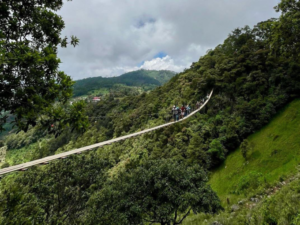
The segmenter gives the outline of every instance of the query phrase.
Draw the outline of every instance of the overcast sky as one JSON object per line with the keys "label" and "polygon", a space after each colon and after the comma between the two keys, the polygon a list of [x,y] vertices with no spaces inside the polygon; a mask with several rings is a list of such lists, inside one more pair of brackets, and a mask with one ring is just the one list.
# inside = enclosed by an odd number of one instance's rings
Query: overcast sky
{"label": "overcast sky", "polygon": [[62,36],[76,35],[80,40],[80,44],[74,49],[71,45],[66,49],[59,49],[59,56],[63,63],[59,67],[75,80],[89,77],[100,76],[106,77],[117,76],[127,72],[139,69],[170,70],[179,72],[188,67],[202,56],[209,49],[213,48],[222,43],[231,31],[238,27],[251,26],[273,17],[278,17],[273,8],[280,0],[74,0],[70,2],[65,2],[63,8],[58,12],[64,19],[66,26]]}

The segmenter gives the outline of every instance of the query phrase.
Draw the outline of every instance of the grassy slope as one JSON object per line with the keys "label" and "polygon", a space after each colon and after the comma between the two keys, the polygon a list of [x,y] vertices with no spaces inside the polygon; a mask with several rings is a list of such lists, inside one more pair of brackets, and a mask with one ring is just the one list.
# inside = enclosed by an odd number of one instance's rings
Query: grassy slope
{"label": "grassy slope", "polygon": [[[239,149],[229,155],[225,162],[219,167],[213,171],[209,182],[213,189],[219,196],[224,206],[227,198],[229,198],[232,204],[236,203],[237,201],[255,193],[255,191],[246,195],[242,194],[230,194],[231,191],[236,189],[236,187],[242,178],[248,175],[252,172],[262,173],[266,179],[266,182],[271,185],[278,182],[279,179],[296,173],[297,172],[295,168],[300,162],[300,98],[290,103],[283,109],[277,115],[268,125],[248,138],[249,142],[253,144],[253,149],[249,156],[248,164],[245,162]],[[202,224],[203,215],[194,215],[186,219],[185,224]]]}

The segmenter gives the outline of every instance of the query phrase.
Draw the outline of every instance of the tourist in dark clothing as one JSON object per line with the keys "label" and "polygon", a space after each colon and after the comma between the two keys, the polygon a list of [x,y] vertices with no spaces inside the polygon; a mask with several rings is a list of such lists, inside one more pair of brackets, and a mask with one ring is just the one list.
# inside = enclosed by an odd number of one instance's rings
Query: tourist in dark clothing
{"label": "tourist in dark clothing", "polygon": [[180,108],[178,107],[176,107],[176,121],[180,120],[179,119],[180,113]]}
{"label": "tourist in dark clothing", "polygon": [[174,105],[172,109],[172,113],[174,121],[176,121],[176,116],[178,113],[178,111],[175,105]]}

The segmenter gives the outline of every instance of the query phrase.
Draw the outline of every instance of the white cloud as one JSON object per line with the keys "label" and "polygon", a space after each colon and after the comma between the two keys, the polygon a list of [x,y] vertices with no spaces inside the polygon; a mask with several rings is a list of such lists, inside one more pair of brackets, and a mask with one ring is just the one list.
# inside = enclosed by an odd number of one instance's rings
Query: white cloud
{"label": "white cloud", "polygon": [[177,72],[181,72],[184,68],[184,66],[175,65],[174,61],[171,57],[167,55],[168,56],[166,56],[162,58],[156,58],[149,61],[145,61],[143,65],[139,68],[141,69],[152,70],[169,70]]}
{"label": "white cloud", "polygon": [[[146,61],[142,67],[152,69],[167,68],[178,71],[187,67],[193,62],[198,60],[209,48],[213,48],[222,42],[235,27],[251,26],[266,19],[278,16],[273,8],[279,0],[270,0],[266,1],[258,0],[228,0],[224,1],[216,0],[153,0],[149,1],[141,0],[77,0],[70,2],[66,1],[64,6],[60,12],[66,24],[66,28],[63,32],[63,36],[77,35],[80,40],[79,46],[75,48],[59,49],[59,56],[63,62],[60,68],[75,79],[96,76],[115,76],[131,70],[140,68],[140,62]],[[169,56],[162,59],[152,59],[158,52],[164,52]]]}
{"label": "white cloud", "polygon": [[142,69],[149,70],[168,70],[176,72],[180,72],[184,70],[186,68],[190,66],[191,65],[183,66],[179,66],[175,64],[173,59],[169,56],[168,55],[162,58],[157,58],[147,61],[145,61],[141,66],[127,67],[129,66],[121,67],[114,67],[109,69],[95,70],[95,72],[96,76],[100,76],[109,77],[115,76],[129,72]]}

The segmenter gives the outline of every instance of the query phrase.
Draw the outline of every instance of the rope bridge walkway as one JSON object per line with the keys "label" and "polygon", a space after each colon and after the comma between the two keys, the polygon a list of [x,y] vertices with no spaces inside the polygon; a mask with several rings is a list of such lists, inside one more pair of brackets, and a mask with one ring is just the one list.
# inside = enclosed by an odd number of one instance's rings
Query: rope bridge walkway
{"label": "rope bridge walkway", "polygon": [[213,89],[208,97],[208,98],[202,106],[191,113],[182,119],[178,121],[170,122],[162,125],[147,129],[142,131],[127,135],[116,138],[106,141],[76,149],[58,154],[46,157],[36,160],[21,164],[13,166],[8,167],[3,169],[0,169],[0,175],[6,174],[9,173],[16,171],[23,171],[30,167],[37,165],[48,164],[50,160],[51,161],[58,159],[62,159],[66,158],[71,155],[75,154],[79,154],[85,151],[87,151],[100,147],[124,140],[130,138],[137,136],[156,130],[163,128],[182,121],[192,116],[202,109],[209,101],[213,93]]}

